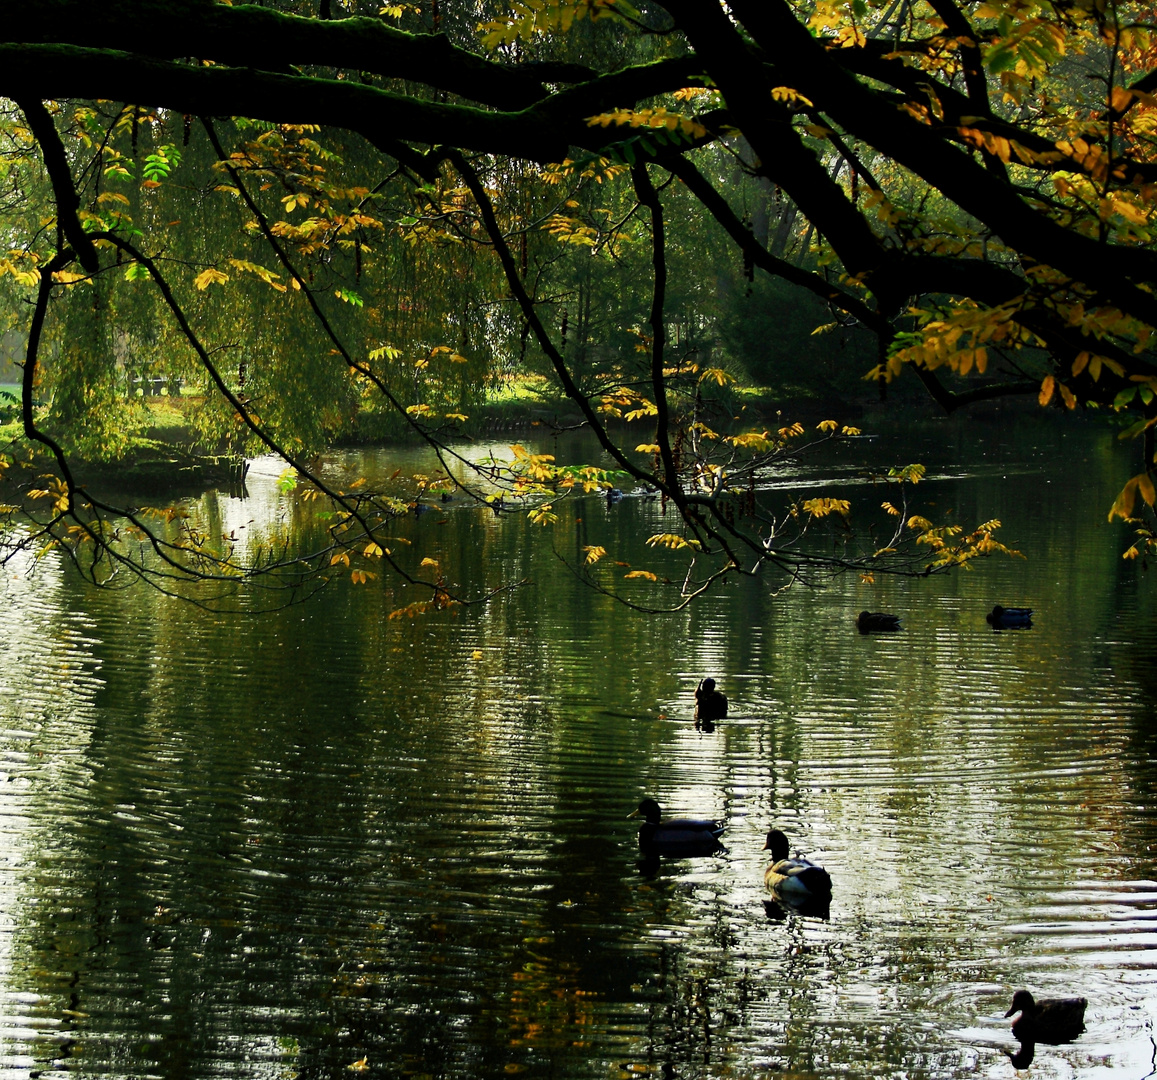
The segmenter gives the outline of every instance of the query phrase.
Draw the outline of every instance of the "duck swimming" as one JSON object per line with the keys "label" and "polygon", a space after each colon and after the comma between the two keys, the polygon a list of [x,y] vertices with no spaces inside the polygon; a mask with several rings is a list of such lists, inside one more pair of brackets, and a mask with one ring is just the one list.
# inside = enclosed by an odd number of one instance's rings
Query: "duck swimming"
{"label": "duck swimming", "polygon": [[893,631],[901,629],[900,617],[894,614],[878,612],[870,612],[865,610],[860,613],[856,621],[857,627],[862,634],[881,631]]}
{"label": "duck swimming", "polygon": [[1073,1040],[1085,1030],[1084,1017],[1087,1002],[1085,998],[1045,999],[1037,1002],[1029,990],[1019,990],[1014,993],[1011,1007],[1004,1016],[1008,1017],[1019,1011],[1020,1015],[1012,1023],[1012,1034],[1023,1042],[1061,1043]]}
{"label": "duck swimming", "polygon": [[772,864],[765,870],[764,880],[768,889],[778,894],[824,898],[830,898],[832,890],[831,876],[821,867],[804,858],[790,858],[788,841],[784,833],[773,829],[768,833],[764,849],[771,852]]}
{"label": "duck swimming", "polygon": [[695,710],[695,720],[697,728],[704,723],[711,723],[727,718],[727,701],[726,696],[716,689],[715,679],[707,678],[700,681],[694,695],[696,703]]}
{"label": "duck swimming", "polygon": [[997,604],[986,617],[986,621],[995,629],[1008,628],[1030,628],[1032,624],[1031,617],[1034,609],[1028,608],[1006,608]]}
{"label": "duck swimming", "polygon": [[725,850],[720,839],[725,827],[716,821],[693,819],[674,819],[662,822],[660,806],[652,799],[646,797],[629,817],[643,816],[644,821],[639,831],[639,847],[645,855],[668,855],[680,857],[707,856]]}

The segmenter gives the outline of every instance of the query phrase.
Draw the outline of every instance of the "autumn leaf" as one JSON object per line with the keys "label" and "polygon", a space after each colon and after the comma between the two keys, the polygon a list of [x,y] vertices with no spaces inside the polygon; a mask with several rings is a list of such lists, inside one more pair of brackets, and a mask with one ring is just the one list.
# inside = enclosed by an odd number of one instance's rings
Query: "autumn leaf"
{"label": "autumn leaf", "polygon": [[528,518],[534,524],[545,526],[556,523],[558,519],[558,515],[553,513],[552,504],[544,504],[528,512]]}
{"label": "autumn leaf", "polygon": [[1132,517],[1138,493],[1146,504],[1152,507],[1157,499],[1157,493],[1152,479],[1148,473],[1141,473],[1133,477],[1127,482],[1119,493],[1108,515],[1108,520],[1112,521],[1116,516],[1129,521]]}
{"label": "autumn leaf", "polygon": [[210,284],[220,284],[230,280],[228,275],[214,268],[208,268],[200,274],[194,279],[194,285],[198,290],[203,291],[208,288]]}
{"label": "autumn leaf", "polygon": [[645,541],[648,546],[663,546],[675,550],[690,548],[697,550],[702,550],[702,545],[699,540],[685,538],[673,533],[654,534]]}
{"label": "autumn leaf", "polygon": [[831,498],[816,498],[807,500],[802,503],[802,509],[813,517],[820,518],[830,515],[834,513],[846,518],[850,512],[850,501]]}

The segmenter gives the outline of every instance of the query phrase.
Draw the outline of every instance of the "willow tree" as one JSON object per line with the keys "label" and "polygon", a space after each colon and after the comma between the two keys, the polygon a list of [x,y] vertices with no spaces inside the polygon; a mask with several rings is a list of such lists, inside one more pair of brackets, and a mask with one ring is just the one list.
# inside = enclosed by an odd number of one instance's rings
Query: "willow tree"
{"label": "willow tree", "polygon": [[[273,570],[233,564],[232,555],[130,522],[153,546],[152,561],[129,558],[109,526],[118,509],[85,499],[72,482],[67,449],[103,413],[89,409],[126,355],[183,357],[215,389],[214,422],[278,452],[341,510],[315,563],[388,557],[374,535],[396,504],[331,490],[308,470],[307,451],[369,397],[448,456],[447,429],[496,360],[531,346],[597,437],[617,473],[658,490],[679,524],[653,540],[690,557],[680,603],[722,576],[773,565],[790,576],[824,571],[931,572],[997,549],[991,521],[965,537],[887,502],[895,524],[889,542],[821,557],[800,540],[818,519],[849,514],[845,501],[819,497],[785,507],[765,504],[759,480],[804,442],[802,428],[712,431],[700,409],[703,384],[728,377],[700,360],[670,323],[698,250],[722,237],[752,269],[812,292],[840,322],[874,335],[882,384],[909,370],[944,408],[1029,392],[1046,405],[1106,407],[1134,414],[1145,466],[1118,497],[1113,512],[1128,517],[1139,499],[1152,506],[1157,256],[1150,247],[1154,185],[1148,7],[1119,1],[1035,2],[708,0],[552,0],[357,9],[357,3],[234,5],[197,0],[89,5],[75,0],[29,0],[0,29],[0,92],[16,104],[9,127],[8,295],[31,300],[23,406],[25,436],[51,451],[57,475],[12,502],[36,527],[11,537],[53,537],[96,577],[121,567],[161,580]],[[623,267],[618,348],[574,349],[574,315],[558,298],[576,293],[577,250]],[[558,498],[609,483],[607,473],[524,453],[484,477],[521,497],[520,511],[549,524]],[[77,390],[45,427],[32,407],[47,334],[63,381]],[[738,171],[765,197],[760,215],[743,213],[731,181]],[[618,438],[612,416],[634,418],[641,435]],[[278,401],[260,389],[294,382],[303,390]],[[426,580],[435,607],[452,600],[443,582]],[[788,259],[789,237],[808,241],[806,259]]]}

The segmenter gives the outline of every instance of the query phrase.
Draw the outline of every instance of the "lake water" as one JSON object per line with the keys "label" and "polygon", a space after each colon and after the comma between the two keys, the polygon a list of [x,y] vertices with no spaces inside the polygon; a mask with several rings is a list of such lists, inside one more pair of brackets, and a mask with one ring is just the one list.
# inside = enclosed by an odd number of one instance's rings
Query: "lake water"
{"label": "lake water", "polygon": [[[1104,516],[1130,465],[1106,429],[1011,414],[969,424],[933,422],[861,445],[879,463],[928,462],[931,479],[919,491],[966,523],[997,517],[1028,560],[990,559],[972,573],[776,593],[773,577],[725,587],[678,615],[636,615],[578,583],[522,514],[499,515],[456,501],[398,527],[457,582],[526,579],[530,584],[489,604],[410,620],[385,617],[414,596],[383,575],[358,588],[338,582],[306,604],[268,615],[212,614],[142,589],[94,592],[49,559],[31,577],[9,567],[0,612],[0,1076],[323,1078],[352,1075],[475,1077],[1013,1077],[1015,1043],[1003,1016],[1015,989],[1088,997],[1087,1032],[1071,1045],[1037,1047],[1032,1077],[1151,1076],[1157,1053],[1156,617],[1153,572],[1121,559],[1128,531]],[[646,794],[670,812],[724,820],[726,855],[640,867],[631,812]],[[835,891],[827,919],[783,910],[763,891],[763,837],[774,824],[831,872]],[[647,566],[636,539],[663,528],[655,502],[590,498],[563,512],[557,546],[621,543]],[[245,500],[211,492],[192,507],[229,531],[294,517],[273,462],[255,462]],[[732,717],[709,734],[691,724],[692,689],[707,674],[730,696]],[[422,466],[415,451],[330,456],[331,477]],[[983,616],[997,602],[1037,609],[1032,630],[992,632]],[[901,633],[859,636],[852,622],[862,607],[902,614]],[[814,461],[792,481],[857,477],[855,460]]]}

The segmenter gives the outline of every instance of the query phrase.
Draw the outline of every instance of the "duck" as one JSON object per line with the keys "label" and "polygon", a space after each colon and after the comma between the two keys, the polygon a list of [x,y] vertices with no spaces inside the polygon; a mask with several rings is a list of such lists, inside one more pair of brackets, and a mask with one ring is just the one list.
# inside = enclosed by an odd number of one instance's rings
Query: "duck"
{"label": "duck", "polygon": [[766,887],[774,893],[794,896],[807,896],[817,898],[830,898],[832,890],[831,876],[820,866],[802,857],[790,858],[788,840],[783,832],[774,829],[768,832],[764,850],[770,851],[772,862],[765,871],[764,878]]}
{"label": "duck", "polygon": [[628,817],[643,816],[644,822],[639,829],[639,847],[646,856],[664,854],[681,857],[688,857],[712,855],[725,850],[720,840],[725,827],[716,821],[695,819],[674,819],[663,822],[661,809],[655,800],[646,797]]}
{"label": "duck", "polygon": [[1038,1002],[1029,990],[1019,990],[1014,993],[1011,1006],[1005,1018],[1021,1013],[1012,1023],[1012,1034],[1023,1042],[1059,1043],[1072,1041],[1084,1031],[1084,1014],[1087,1004],[1086,998],[1044,999]]}
{"label": "duck", "polygon": [[997,604],[986,617],[986,621],[995,629],[1008,628],[1027,628],[1032,626],[1032,620],[1033,608],[1006,608]]}
{"label": "duck", "polygon": [[855,623],[861,634],[880,631],[895,631],[901,629],[900,617],[894,614],[878,612],[870,612],[865,610],[860,613]]}
{"label": "duck", "polygon": [[716,681],[710,677],[700,681],[694,695],[696,703],[695,710],[695,720],[697,726],[726,718],[728,705],[726,696],[716,689]]}

